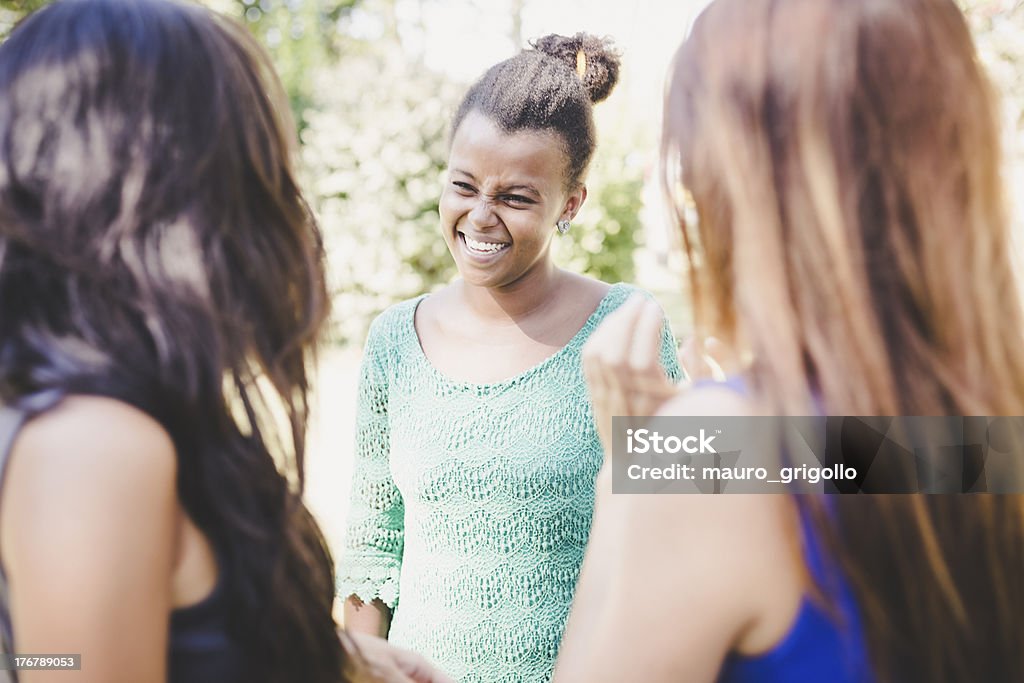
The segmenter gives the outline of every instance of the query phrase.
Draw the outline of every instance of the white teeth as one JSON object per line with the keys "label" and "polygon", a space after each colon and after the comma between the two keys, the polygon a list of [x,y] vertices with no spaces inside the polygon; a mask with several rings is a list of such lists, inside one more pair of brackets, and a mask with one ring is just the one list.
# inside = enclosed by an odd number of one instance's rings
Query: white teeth
{"label": "white teeth", "polygon": [[494,253],[502,249],[507,245],[500,243],[490,243],[477,241],[468,236],[463,233],[467,245],[474,251],[489,253]]}

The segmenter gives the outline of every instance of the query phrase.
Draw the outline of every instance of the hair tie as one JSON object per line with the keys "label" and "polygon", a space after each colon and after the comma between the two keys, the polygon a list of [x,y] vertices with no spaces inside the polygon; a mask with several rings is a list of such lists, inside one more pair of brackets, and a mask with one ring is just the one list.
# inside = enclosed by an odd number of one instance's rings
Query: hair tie
{"label": "hair tie", "polygon": [[582,47],[577,51],[576,60],[576,70],[578,77],[582,79],[585,76],[587,67],[587,57]]}

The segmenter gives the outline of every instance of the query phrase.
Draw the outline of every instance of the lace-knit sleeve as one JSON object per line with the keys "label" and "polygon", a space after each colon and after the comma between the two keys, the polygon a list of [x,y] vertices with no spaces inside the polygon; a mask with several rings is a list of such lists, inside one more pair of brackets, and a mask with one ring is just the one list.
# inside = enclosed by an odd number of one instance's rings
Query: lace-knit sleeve
{"label": "lace-knit sleeve", "polygon": [[338,567],[337,594],[344,599],[354,595],[366,603],[378,599],[393,609],[398,601],[398,589],[404,542],[404,502],[392,478],[389,464],[390,440],[388,412],[389,378],[387,358],[387,321],[379,317],[371,327],[364,352],[359,383],[356,422],[356,448],[345,549]]}
{"label": "lace-knit sleeve", "polygon": [[684,378],[678,355],[678,347],[667,317],[666,317],[663,324],[662,331],[662,342],[660,360],[665,370],[667,375],[674,383],[678,383]]}

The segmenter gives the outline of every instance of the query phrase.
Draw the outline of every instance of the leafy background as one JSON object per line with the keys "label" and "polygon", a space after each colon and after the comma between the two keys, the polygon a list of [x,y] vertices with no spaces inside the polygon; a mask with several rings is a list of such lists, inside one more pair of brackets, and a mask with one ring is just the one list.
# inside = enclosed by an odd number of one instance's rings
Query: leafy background
{"label": "leafy background", "polygon": [[[681,291],[680,262],[670,251],[673,230],[666,225],[653,181],[659,108],[657,90],[649,86],[640,97],[630,79],[660,85],[668,52],[659,52],[657,64],[642,48],[646,35],[672,49],[705,0],[640,0],[633,9],[612,14],[604,26],[588,26],[601,12],[594,8],[615,3],[589,3],[588,12],[575,12],[565,0],[207,0],[202,3],[244,22],[270,51],[295,111],[302,148],[302,177],[327,236],[335,307],[331,337],[335,344],[360,346],[371,318],[390,304],[445,285],[456,274],[438,229],[437,203],[446,155],[448,121],[459,96],[474,76],[527,42],[525,38],[554,30],[623,33],[641,37],[627,41],[623,79],[610,101],[597,108],[600,143],[588,183],[590,195],[568,238],[556,239],[555,256],[564,267],[608,281],[638,281],[657,293],[681,330],[689,326]],[[1020,169],[1024,158],[1024,4],[1024,0],[959,0],[969,17],[983,57],[1004,95],[1013,187],[1024,183]],[[0,0],[0,38],[18,19],[47,0]],[[468,42],[467,29],[452,34],[453,16],[497,48],[487,53]],[[470,44],[474,49],[440,51],[441,59],[429,59],[437,40]]]}

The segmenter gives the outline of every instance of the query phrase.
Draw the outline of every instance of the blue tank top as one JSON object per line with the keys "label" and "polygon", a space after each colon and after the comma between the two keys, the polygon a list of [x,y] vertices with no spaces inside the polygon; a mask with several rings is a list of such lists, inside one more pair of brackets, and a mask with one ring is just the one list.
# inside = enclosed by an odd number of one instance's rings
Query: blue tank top
{"label": "blue tank top", "polygon": [[[871,670],[860,614],[853,592],[837,566],[826,552],[816,534],[804,508],[798,503],[804,558],[813,581],[824,590],[833,591],[825,598],[832,603],[832,609],[809,595],[804,594],[795,622],[785,637],[768,652],[754,656],[731,654],[726,658],[717,683],[871,683],[875,680]],[[731,377],[726,381],[713,384],[745,395],[749,392],[742,377]],[[712,382],[698,381],[695,386],[708,386]]]}
{"label": "blue tank top", "polygon": [[[214,590],[199,603],[172,611],[170,618],[168,653],[168,683],[232,683],[243,680],[243,657],[237,644],[227,634],[227,608],[222,572]],[[0,405],[0,493],[2,489],[8,455],[18,430],[24,422],[24,413]],[[13,630],[10,615],[7,582],[0,561],[0,653],[14,653]],[[13,672],[0,671],[0,683],[18,680]]]}
{"label": "blue tank top", "polygon": [[804,558],[812,578],[823,590],[831,585],[833,593],[826,597],[834,604],[832,610],[807,594],[803,597],[795,622],[785,637],[771,651],[755,656],[732,654],[725,660],[718,683],[870,683],[875,680],[871,670],[858,607],[851,589],[822,547],[802,509],[800,515],[804,549]]}

